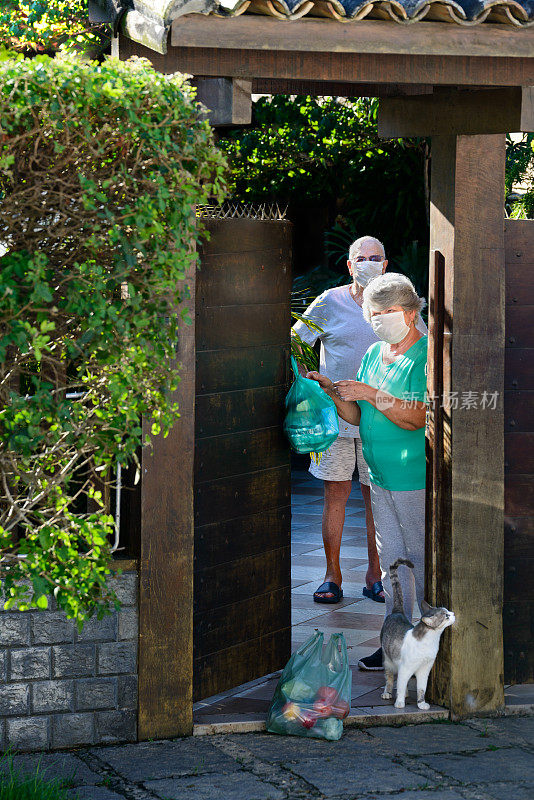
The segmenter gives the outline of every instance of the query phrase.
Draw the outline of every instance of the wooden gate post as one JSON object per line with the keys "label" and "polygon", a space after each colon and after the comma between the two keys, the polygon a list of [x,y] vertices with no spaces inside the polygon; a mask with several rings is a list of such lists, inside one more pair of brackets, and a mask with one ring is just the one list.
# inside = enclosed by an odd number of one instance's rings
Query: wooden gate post
{"label": "wooden gate post", "polygon": [[431,213],[431,248],[444,254],[444,296],[443,387],[446,407],[441,411],[441,428],[435,431],[442,457],[437,476],[437,515],[429,529],[427,576],[428,600],[454,610],[458,623],[444,634],[430,690],[433,701],[448,706],[454,719],[504,708],[502,617],[504,496],[503,390],[504,386],[504,298],[505,276],[504,237],[504,192],[505,134],[432,136]]}
{"label": "wooden gate post", "polygon": [[[431,415],[427,444],[431,462],[439,453],[439,466],[427,491],[427,589],[429,601],[450,607],[457,614],[457,624],[444,635],[429,694],[434,701],[449,706],[453,718],[503,709],[504,705],[502,616],[503,608],[504,439],[505,270],[504,207],[505,132],[513,130],[534,131],[534,104],[529,86],[487,92],[450,90],[434,85],[432,94],[380,100],[378,127],[380,136],[430,136],[432,141],[431,210],[431,250],[443,254],[443,345],[439,360],[432,341],[440,326],[430,325],[430,389],[442,381],[447,407]],[[442,362],[442,376],[435,375],[438,361]]]}
{"label": "wooden gate post", "polygon": [[[182,325],[176,359],[181,365],[179,386],[172,399],[179,403],[180,416],[167,437],[157,436],[153,438],[153,450],[144,447],[142,458],[141,533],[139,571],[139,677],[138,736],[140,740],[192,734],[193,725],[192,710],[193,653],[193,498],[195,379],[195,294],[196,266],[185,276],[190,296],[184,302],[193,321],[190,325]],[[143,423],[144,433],[149,432],[151,423],[149,419]]]}

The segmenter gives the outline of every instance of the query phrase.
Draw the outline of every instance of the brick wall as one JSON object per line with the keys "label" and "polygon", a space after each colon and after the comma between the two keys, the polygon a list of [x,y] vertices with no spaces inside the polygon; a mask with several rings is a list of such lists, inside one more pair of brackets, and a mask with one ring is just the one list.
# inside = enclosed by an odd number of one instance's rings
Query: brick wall
{"label": "brick wall", "polygon": [[137,715],[137,656],[138,634],[137,576],[134,571],[113,579],[113,586],[122,604],[121,610],[101,620],[91,618],[80,633],[52,601],[48,610],[14,611],[0,611],[0,743],[3,749],[8,746],[18,750],[57,749],[79,745],[136,740]]}

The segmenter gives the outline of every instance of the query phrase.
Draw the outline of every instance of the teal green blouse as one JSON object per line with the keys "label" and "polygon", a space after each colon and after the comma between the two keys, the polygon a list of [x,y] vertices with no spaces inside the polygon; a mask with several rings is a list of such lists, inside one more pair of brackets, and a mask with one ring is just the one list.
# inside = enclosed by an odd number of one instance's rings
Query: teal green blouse
{"label": "teal green blouse", "polygon": [[[425,453],[425,427],[414,431],[403,429],[391,421],[368,401],[358,401],[361,409],[361,419],[359,429],[364,457],[368,467],[371,482],[391,491],[419,490],[425,487],[426,470]],[[425,401],[426,390],[427,336],[423,336],[392,364],[386,366],[382,360],[382,342],[373,343],[364,355],[357,376],[358,380],[406,401]]]}

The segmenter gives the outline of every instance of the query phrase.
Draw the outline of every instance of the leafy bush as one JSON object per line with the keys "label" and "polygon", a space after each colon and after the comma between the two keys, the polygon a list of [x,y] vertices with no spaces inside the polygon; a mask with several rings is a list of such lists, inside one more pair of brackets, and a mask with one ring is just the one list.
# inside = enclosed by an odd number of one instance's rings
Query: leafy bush
{"label": "leafy bush", "polygon": [[179,412],[168,396],[178,383],[177,369],[171,365],[182,324],[188,323],[186,274],[196,263],[195,243],[203,233],[194,213],[195,204],[222,200],[225,163],[183,77],[158,74],[145,60],[82,65],[40,55],[32,60],[0,61],[0,240],[5,251],[0,258],[0,476],[3,498],[0,502],[0,564],[8,605],[47,607],[46,594],[54,593],[60,607],[79,620],[95,611],[103,615],[110,599],[106,588],[113,520],[103,509],[77,515],[72,504],[83,493],[102,503],[97,488],[116,461],[124,465],[132,459],[142,439],[141,416],[153,416],[153,434],[168,432]]}
{"label": "leafy bush", "polygon": [[[425,241],[428,236],[425,184],[428,149],[424,139],[384,140],[378,138],[376,119],[378,101],[375,97],[350,100],[343,98],[278,95],[259,99],[254,105],[254,127],[229,131],[219,143],[227,154],[232,168],[231,191],[236,198],[245,201],[275,201],[299,205],[325,203],[331,210],[331,224],[338,223],[329,239],[332,246],[342,231],[354,238],[370,233],[383,241],[391,259],[413,240]],[[336,252],[333,260],[346,276],[346,256]]]}
{"label": "leafy bush", "polygon": [[62,45],[70,45],[80,48],[101,47],[103,40],[107,40],[110,35],[106,26],[91,26],[88,19],[87,0],[2,0],[0,11],[0,42],[11,49],[27,53],[54,52]]}

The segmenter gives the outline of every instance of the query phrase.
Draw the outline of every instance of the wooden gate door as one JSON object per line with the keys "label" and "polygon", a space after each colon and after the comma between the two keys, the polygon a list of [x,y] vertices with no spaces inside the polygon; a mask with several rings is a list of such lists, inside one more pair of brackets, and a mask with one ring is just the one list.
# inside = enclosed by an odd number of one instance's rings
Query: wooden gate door
{"label": "wooden gate door", "polygon": [[534,682],[534,524],[534,220],[506,220],[505,227],[506,266],[506,339],[505,362],[505,539],[504,566],[504,601],[503,618],[505,683]]}
{"label": "wooden gate door", "polygon": [[291,275],[291,223],[282,220],[208,219],[211,237],[202,250],[196,297],[196,440],[194,482],[194,700],[202,699],[281,668],[290,655],[290,471],[288,446],[282,434],[283,403],[288,381]]}

